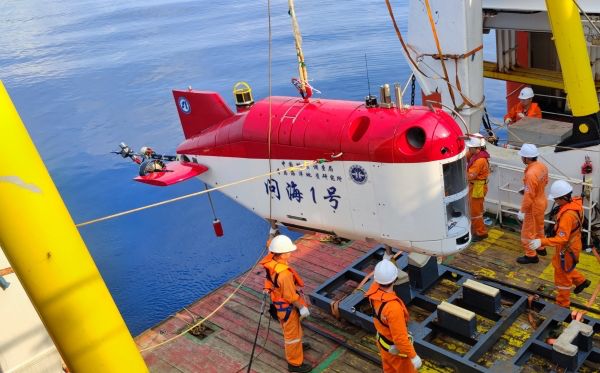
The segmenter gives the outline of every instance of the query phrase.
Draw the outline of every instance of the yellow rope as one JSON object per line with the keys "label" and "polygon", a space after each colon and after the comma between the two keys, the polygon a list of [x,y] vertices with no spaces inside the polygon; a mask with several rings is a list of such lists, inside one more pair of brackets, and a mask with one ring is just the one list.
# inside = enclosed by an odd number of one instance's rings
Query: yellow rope
{"label": "yellow rope", "polygon": [[187,330],[182,332],[176,336],[171,338],[156,345],[140,350],[140,352],[145,352],[149,350],[154,349],[165,344],[170,342],[184,335],[190,330],[202,324],[211,317],[223,307],[236,293],[243,285],[249,277],[253,272],[253,270],[260,261],[264,254],[267,249],[266,245],[258,259],[252,267],[248,272],[242,281],[234,290],[217,308],[204,318],[192,326],[188,326]]}
{"label": "yellow rope", "polygon": [[308,83],[308,76],[305,62],[301,45],[302,43],[302,39],[295,13],[293,0],[288,0],[289,8],[290,15],[292,19],[293,30],[294,34],[295,44],[297,52],[298,61],[299,79],[301,86],[303,92],[307,92],[305,87]]}
{"label": "yellow rope", "polygon": [[164,201],[129,210],[97,219],[82,223],[76,224],[77,227],[83,226],[129,214],[151,208],[177,201],[207,193],[250,181],[269,176],[285,171],[304,170],[310,166],[318,163],[318,161],[306,161],[300,166],[290,167],[282,170],[271,172],[261,175],[242,180],[194,193]]}

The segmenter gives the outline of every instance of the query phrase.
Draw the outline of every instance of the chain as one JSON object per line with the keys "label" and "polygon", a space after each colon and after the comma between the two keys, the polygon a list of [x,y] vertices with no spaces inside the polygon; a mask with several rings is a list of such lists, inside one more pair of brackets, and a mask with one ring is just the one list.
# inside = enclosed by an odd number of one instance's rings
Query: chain
{"label": "chain", "polygon": [[411,81],[411,106],[414,106],[415,102],[415,82],[416,80],[415,75],[413,75]]}

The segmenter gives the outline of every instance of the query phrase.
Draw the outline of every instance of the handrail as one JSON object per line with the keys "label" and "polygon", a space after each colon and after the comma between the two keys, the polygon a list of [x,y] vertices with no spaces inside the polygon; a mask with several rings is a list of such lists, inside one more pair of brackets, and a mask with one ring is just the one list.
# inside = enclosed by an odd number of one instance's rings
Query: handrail
{"label": "handrail", "polygon": [[[514,193],[519,194],[519,191],[510,189],[509,188],[510,183],[501,184],[501,170],[504,169],[517,172],[523,172],[524,168],[516,166],[510,166],[492,161],[488,161],[491,165],[496,166],[498,170],[497,174],[498,188],[498,200],[495,201],[491,199],[485,198],[485,201],[498,205],[497,215],[501,225],[502,223],[502,213],[507,213],[513,215],[517,215],[519,211],[515,211],[503,209],[503,206],[511,208],[519,208],[521,207],[507,201],[507,202],[503,204],[501,192]],[[591,193],[588,199],[588,206],[582,206],[585,215],[587,215],[588,221],[587,229],[582,228],[582,232],[588,233],[587,238],[587,246],[591,243],[591,235],[592,215],[597,203],[592,200]],[[582,185],[591,189],[598,188],[600,187],[586,182],[569,179],[556,175],[548,174],[548,179],[559,180],[563,180],[573,184]],[[557,223],[554,221],[543,219],[545,223]]]}

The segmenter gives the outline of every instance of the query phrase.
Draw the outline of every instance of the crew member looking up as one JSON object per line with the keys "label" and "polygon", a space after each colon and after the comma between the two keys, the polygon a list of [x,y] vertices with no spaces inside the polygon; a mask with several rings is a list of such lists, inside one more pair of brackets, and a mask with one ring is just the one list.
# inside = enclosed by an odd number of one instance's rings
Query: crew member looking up
{"label": "crew member looking up", "polygon": [[532,250],[529,245],[532,240],[544,238],[544,215],[548,204],[545,192],[545,187],[548,183],[548,170],[546,165],[536,160],[539,154],[536,147],[532,144],[524,144],[517,154],[521,156],[522,161],[526,166],[523,179],[524,185],[522,190],[523,198],[520,210],[518,214],[518,219],[523,221],[521,232],[521,242],[525,252],[525,256],[517,258],[517,262],[521,264],[538,263],[539,261],[538,254],[545,257],[547,254],[546,249]]}
{"label": "crew member looking up", "polygon": [[[270,293],[272,302],[277,310],[277,314],[283,331],[285,352],[289,372],[310,372],[313,366],[303,362],[303,351],[310,348],[309,343],[302,343],[302,335],[301,320],[310,315],[307,305],[298,292],[297,287],[303,287],[304,283],[294,269],[289,266],[288,261],[296,247],[286,235],[278,235],[273,238],[269,246],[270,253],[259,263],[266,269],[265,291]],[[270,235],[278,233],[273,230]]]}
{"label": "crew member looking up", "polygon": [[576,285],[574,293],[579,294],[592,283],[575,269],[582,247],[581,234],[583,217],[582,198],[578,197],[572,198],[572,186],[565,181],[559,180],[552,183],[550,196],[560,207],[554,227],[553,237],[532,240],[530,246],[531,250],[535,250],[542,246],[553,246],[556,250],[552,260],[554,271],[555,284],[558,290],[558,294],[556,298],[556,304],[568,308],[570,304],[570,293],[572,284]]}
{"label": "crew member looking up", "polygon": [[393,287],[398,275],[398,268],[391,261],[384,259],[375,266],[374,273],[374,281],[370,288],[365,295],[369,300],[374,313],[373,317],[375,327],[377,331],[377,342],[380,352],[384,373],[412,373],[421,368],[422,362],[413,347],[410,339],[407,326],[409,318],[408,312],[404,304],[394,291]]}
{"label": "crew member looking up", "polygon": [[486,150],[486,141],[482,135],[476,134],[465,143],[469,150],[470,156],[467,168],[468,168],[467,176],[469,183],[469,191],[471,211],[471,225],[474,232],[472,236],[472,242],[478,242],[488,237],[488,233],[483,220],[484,198],[488,190],[488,176],[490,172],[488,160],[490,157]]}
{"label": "crew member looking up", "polygon": [[504,117],[504,124],[509,125],[515,123],[525,116],[531,117],[542,118],[542,114],[540,109],[537,103],[532,102],[533,96],[534,98],[534,93],[532,89],[527,87],[520,91],[519,95],[520,103],[514,105],[508,113]]}

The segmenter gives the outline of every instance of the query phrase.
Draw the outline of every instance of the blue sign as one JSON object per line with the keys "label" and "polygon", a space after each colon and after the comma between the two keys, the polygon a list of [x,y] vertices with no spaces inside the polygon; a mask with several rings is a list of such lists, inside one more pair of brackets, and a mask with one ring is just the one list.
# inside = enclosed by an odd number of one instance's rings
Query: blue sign
{"label": "blue sign", "polygon": [[358,165],[352,165],[349,170],[349,174],[352,180],[356,183],[361,185],[366,183],[368,177],[366,171],[362,166]]}
{"label": "blue sign", "polygon": [[178,100],[178,105],[181,110],[184,114],[189,114],[191,111],[191,107],[188,101],[185,97],[179,97]]}

